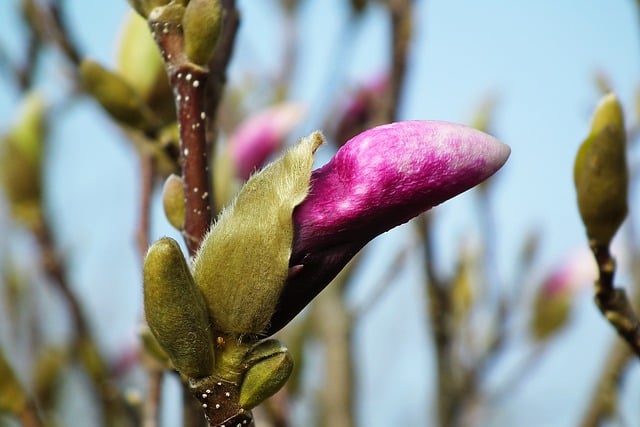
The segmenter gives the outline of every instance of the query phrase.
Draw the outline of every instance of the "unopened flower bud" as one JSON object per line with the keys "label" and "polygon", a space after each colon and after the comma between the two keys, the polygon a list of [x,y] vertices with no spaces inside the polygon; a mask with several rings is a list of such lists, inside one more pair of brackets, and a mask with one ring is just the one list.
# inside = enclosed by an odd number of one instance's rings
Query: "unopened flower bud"
{"label": "unopened flower bud", "polygon": [[147,132],[152,132],[158,128],[159,124],[151,111],[133,87],[128,84],[121,76],[106,69],[97,63],[89,60],[84,60],[80,67],[80,74],[86,89],[103,107],[114,119],[125,125]]}
{"label": "unopened flower bud", "polygon": [[165,214],[170,224],[178,230],[182,230],[184,226],[185,214],[185,202],[184,183],[182,178],[172,173],[166,180],[163,187],[162,194],[163,206]]}
{"label": "unopened flower bud", "polygon": [[213,346],[208,315],[204,299],[194,282],[186,262],[177,242],[169,238],[162,238],[151,246],[144,261],[143,273],[144,295],[144,308],[147,321],[152,332],[171,360],[176,369],[183,374],[193,378],[198,378],[210,375],[213,369]]}
{"label": "unopened flower bud", "polygon": [[222,22],[223,10],[219,0],[190,0],[186,6],[182,22],[184,35],[185,51],[188,58],[194,63],[200,65],[206,65],[212,56],[219,39],[222,27]]}
{"label": "unopened flower bud", "polygon": [[17,120],[11,130],[2,139],[0,146],[0,179],[12,213],[15,219],[30,227],[38,226],[41,215],[41,201],[42,161],[46,128],[46,117],[44,104],[40,96],[34,92],[25,97],[21,106]]}
{"label": "unopened flower bud", "polygon": [[158,47],[152,37],[147,22],[139,16],[133,13],[129,13],[124,23],[118,49],[117,66],[118,74],[146,101],[161,79],[168,86],[165,68]]}
{"label": "unopened flower bud", "polygon": [[315,133],[303,140],[281,157],[250,178],[231,205],[224,210],[205,238],[193,262],[193,276],[205,298],[215,330],[230,334],[262,334],[269,324],[288,274],[293,236],[293,209],[307,196],[314,152],[322,142],[320,133]]}
{"label": "unopened flower bud", "polygon": [[239,401],[239,405],[245,410],[249,410],[256,406],[280,390],[289,377],[293,369],[293,360],[287,349],[278,341],[274,339],[262,341],[249,351],[243,362],[249,368],[245,374],[241,385]]}
{"label": "unopened flower bud", "polygon": [[24,389],[20,383],[15,373],[6,359],[4,354],[0,350],[0,412],[7,412],[13,414],[20,414],[24,409],[27,403],[27,397]]}
{"label": "unopened flower bud", "polygon": [[496,172],[506,161],[510,152],[509,147],[490,136],[474,129],[453,123],[429,121],[409,121],[389,124],[370,129],[351,139],[340,149],[329,163],[313,172],[309,195],[294,212],[295,235],[290,267],[297,268],[298,274],[290,275],[267,333],[274,333],[287,323],[322,290],[363,246],[376,236],[400,224],[478,184]]}
{"label": "unopened flower bud", "polygon": [[608,245],[627,215],[628,172],[626,158],[626,135],[621,105],[613,93],[604,97],[598,105],[594,114],[589,135],[579,148],[574,165],[574,181],[577,193],[579,211],[589,239],[598,245]]}

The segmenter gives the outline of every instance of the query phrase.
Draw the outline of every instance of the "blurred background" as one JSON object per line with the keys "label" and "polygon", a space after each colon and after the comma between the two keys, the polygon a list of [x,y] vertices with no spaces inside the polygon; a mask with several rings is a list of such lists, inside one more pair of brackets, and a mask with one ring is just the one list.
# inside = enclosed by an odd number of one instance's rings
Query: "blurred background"
{"label": "blurred background", "polygon": [[[640,17],[638,4],[630,0],[506,2],[494,0],[413,1],[411,41],[397,119],[443,120],[479,126],[510,146],[513,153],[504,168],[484,186],[461,195],[432,210],[426,226],[431,244],[429,272],[425,273],[424,248],[413,224],[400,227],[374,240],[358,260],[341,295],[345,311],[358,314],[349,329],[352,375],[352,422],[359,426],[440,425],[441,390],[436,374],[441,367],[433,339],[433,308],[429,311],[427,282],[439,278],[462,307],[452,321],[462,323],[452,349],[456,363],[477,373],[468,395],[460,391],[459,419],[447,425],[512,426],[568,426],[581,425],[618,336],[593,304],[590,283],[596,275],[576,206],[572,172],[576,150],[588,132],[591,113],[603,93],[613,90],[622,102],[630,135],[629,163],[637,169],[636,135],[640,109]],[[89,96],[79,93],[72,63],[53,45],[42,48],[33,64],[33,84],[51,110],[43,171],[44,201],[58,251],[65,257],[70,285],[83,308],[101,352],[113,365],[137,348],[137,331],[142,319],[140,261],[136,241],[141,176],[139,158],[125,131]],[[299,0],[287,13],[280,0],[237,1],[242,20],[230,65],[226,99],[221,111],[221,144],[244,118],[284,101],[298,102],[307,112],[286,135],[285,146],[319,128],[335,143],[340,112],[358,91],[389,74],[392,54],[387,2],[371,1],[358,12],[348,0]],[[2,287],[8,288],[8,270],[22,278],[30,300],[16,306],[26,310],[13,317],[9,313],[13,299],[1,298],[0,346],[23,381],[28,382],[33,345],[25,325],[37,319],[43,341],[54,346],[69,340],[70,322],[58,292],[44,284],[37,246],[28,230],[14,220],[5,202],[0,201],[0,266],[4,266]],[[82,57],[88,57],[115,69],[123,22],[131,7],[124,1],[66,1],[62,2],[66,26]],[[25,65],[29,32],[22,17],[20,0],[0,1],[0,130],[7,133],[19,116],[19,107],[24,96],[11,67]],[[288,415],[291,425],[322,425],[325,382],[327,345],[318,331],[302,344],[303,369],[298,388],[289,395]],[[625,365],[616,398],[603,425],[640,426],[640,370],[636,359]],[[565,269],[572,273],[568,316],[546,333],[536,332],[535,320],[546,282],[559,279]],[[61,391],[60,425],[99,425],[90,397],[80,393],[86,380],[73,369]],[[617,284],[630,288],[637,284],[627,262],[637,250],[637,235],[625,225],[613,245],[621,266]],[[163,406],[164,425],[179,425],[178,379],[165,375]],[[152,198],[150,240],[166,235],[180,237],[165,220],[157,185]],[[124,393],[145,396],[145,370],[134,366],[117,380]],[[281,340],[290,345],[299,341],[300,320],[284,330]],[[639,216],[637,190],[631,185],[631,221]],[[335,150],[330,144],[320,151],[318,165],[328,160]],[[486,349],[498,332],[502,339],[496,349]]]}

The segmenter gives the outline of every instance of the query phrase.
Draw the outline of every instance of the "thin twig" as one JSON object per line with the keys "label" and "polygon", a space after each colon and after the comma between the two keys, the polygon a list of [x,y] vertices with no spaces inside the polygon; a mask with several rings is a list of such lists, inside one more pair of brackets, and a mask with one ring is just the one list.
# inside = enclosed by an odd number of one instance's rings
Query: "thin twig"
{"label": "thin twig", "polygon": [[595,284],[595,301],[597,306],[608,321],[612,324],[619,334],[629,345],[639,358],[640,356],[640,323],[630,302],[624,289],[614,287],[615,261],[611,255],[608,245],[601,245],[592,243],[591,248],[598,266],[599,273],[599,277]]}
{"label": "thin twig", "polygon": [[406,73],[407,67],[410,43],[412,36],[413,0],[389,0],[389,9],[391,21],[392,37],[392,61],[391,76],[389,84],[389,94],[386,105],[382,112],[384,118],[381,122],[392,122],[397,120],[399,107],[406,77]]}
{"label": "thin twig", "polygon": [[617,397],[618,384],[624,376],[625,368],[629,363],[633,357],[633,353],[627,344],[621,341],[617,340],[610,351],[595,390],[587,407],[588,408],[580,424],[580,427],[598,427],[602,425],[602,422],[606,417],[611,415],[611,411],[615,404]]}
{"label": "thin twig", "polygon": [[148,389],[143,406],[142,427],[155,427],[159,426],[159,419],[160,405],[159,405],[162,389],[162,384],[164,373],[162,370],[150,370],[148,378]]}
{"label": "thin twig", "polygon": [[38,410],[34,402],[30,401],[26,405],[19,417],[22,427],[42,427],[45,425],[39,414]]}
{"label": "thin twig", "polygon": [[379,302],[389,289],[395,278],[400,271],[402,265],[411,251],[414,247],[413,243],[412,245],[405,247],[397,253],[391,263],[386,269],[384,274],[378,279],[376,283],[372,286],[373,290],[369,292],[365,300],[351,310],[351,316],[354,323],[359,321]]}
{"label": "thin twig", "polygon": [[51,233],[48,224],[43,220],[40,227],[33,231],[40,245],[42,253],[42,262],[45,272],[62,296],[67,304],[70,312],[75,334],[73,347],[93,384],[100,399],[105,416],[113,423],[125,413],[126,406],[114,384],[110,381],[107,365],[101,355],[95,342],[92,337],[89,324],[85,316],[80,303],[68,284],[65,265],[59,256]]}

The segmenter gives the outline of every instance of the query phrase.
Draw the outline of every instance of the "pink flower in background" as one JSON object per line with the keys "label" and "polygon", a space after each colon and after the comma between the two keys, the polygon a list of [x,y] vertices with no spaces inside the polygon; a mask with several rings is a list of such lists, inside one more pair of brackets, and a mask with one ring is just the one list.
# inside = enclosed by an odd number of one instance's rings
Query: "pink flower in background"
{"label": "pink flower in background", "polygon": [[256,170],[263,166],[271,155],[280,150],[287,136],[298,124],[304,115],[305,109],[302,104],[288,102],[276,105],[249,117],[241,123],[230,137],[229,148],[232,160],[236,167],[238,177],[245,180]]}
{"label": "pink flower in background", "polygon": [[376,76],[372,79],[361,86],[348,98],[340,113],[334,135],[336,144],[340,146],[359,133],[365,130],[371,119],[376,107],[377,100],[383,96],[389,85],[389,77],[387,73]]}
{"label": "pink flower in background", "polygon": [[294,210],[295,234],[290,264],[292,268],[268,333],[274,333],[287,323],[318,294],[365,244],[378,235],[467,190],[493,175],[506,161],[510,153],[509,147],[490,136],[479,131],[459,124],[431,121],[408,121],[379,126],[354,137],[341,148],[329,163],[313,172],[309,196]]}
{"label": "pink flower in background", "polygon": [[591,251],[586,246],[574,251],[555,268],[550,273],[544,280],[541,288],[541,292],[545,297],[550,298],[558,296],[571,295],[583,289],[589,288],[597,278],[598,274],[597,266]]}

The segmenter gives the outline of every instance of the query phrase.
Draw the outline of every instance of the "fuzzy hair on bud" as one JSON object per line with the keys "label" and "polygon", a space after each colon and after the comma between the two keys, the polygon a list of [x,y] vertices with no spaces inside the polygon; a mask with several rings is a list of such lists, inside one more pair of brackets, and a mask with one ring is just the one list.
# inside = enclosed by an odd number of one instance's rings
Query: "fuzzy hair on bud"
{"label": "fuzzy hair on bud", "polygon": [[205,298],[216,331],[238,335],[263,333],[268,325],[287,277],[293,237],[293,209],[307,196],[313,161],[313,154],[323,141],[321,134],[317,132],[305,138],[281,157],[250,178],[231,205],[224,210],[205,238],[194,260],[192,268],[195,280]]}

